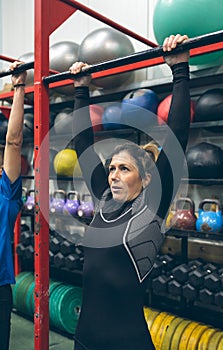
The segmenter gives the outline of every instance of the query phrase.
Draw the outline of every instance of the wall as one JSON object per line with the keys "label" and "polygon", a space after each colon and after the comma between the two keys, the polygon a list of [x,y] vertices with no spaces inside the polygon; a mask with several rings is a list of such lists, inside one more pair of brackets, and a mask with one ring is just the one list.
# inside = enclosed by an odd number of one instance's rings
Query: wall
{"label": "wall", "polygon": [[[34,0],[0,0],[2,10],[0,13],[0,30],[1,42],[0,50],[2,54],[10,57],[17,58],[26,53],[34,51]],[[139,1],[131,0],[114,0],[110,1],[98,0],[82,0],[80,2],[120,24],[128,28],[142,36],[154,41],[152,30],[151,14],[156,0],[143,0]],[[60,41],[70,40],[80,44],[86,35],[95,29],[106,25],[95,19],[79,11],[77,11],[58,28],[50,37],[50,45]],[[130,38],[136,51],[142,51],[147,49],[148,47],[134,39]],[[137,72],[140,81],[146,78],[145,70]],[[8,62],[1,62],[2,68],[8,67]],[[152,67],[149,74],[149,78],[153,78]],[[5,79],[1,79],[1,84]]]}

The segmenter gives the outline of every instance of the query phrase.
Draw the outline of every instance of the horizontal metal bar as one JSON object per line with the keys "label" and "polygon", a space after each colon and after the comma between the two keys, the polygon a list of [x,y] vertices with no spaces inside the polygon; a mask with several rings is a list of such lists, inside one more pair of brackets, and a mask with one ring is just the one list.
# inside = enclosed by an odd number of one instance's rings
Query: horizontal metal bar
{"label": "horizontal metal bar", "polygon": [[19,74],[24,71],[34,68],[34,62],[26,62],[28,63],[24,63],[19,66],[14,70],[12,71],[13,70],[8,70],[0,72],[0,78],[13,74]]}
{"label": "horizontal metal bar", "polygon": [[145,38],[130,30],[99,13],[78,2],[79,1],[71,0],[59,0],[70,6],[75,8],[88,15],[112,27],[129,36],[149,46],[154,47],[159,46],[155,43]]}
{"label": "horizontal metal bar", "polygon": [[123,57],[91,65],[87,69],[83,69],[83,71],[77,75],[73,75],[68,71],[53,75],[43,78],[44,82],[47,84],[63,80],[70,79],[75,79],[75,76],[80,76],[80,74],[91,74],[97,72],[130,64],[142,61],[176,53],[206,45],[210,45],[210,44],[218,42],[223,41],[223,31],[218,31],[208,34],[207,34],[192,38],[180,45],[170,52],[163,52],[163,47],[161,46],[144,51],[139,52]]}

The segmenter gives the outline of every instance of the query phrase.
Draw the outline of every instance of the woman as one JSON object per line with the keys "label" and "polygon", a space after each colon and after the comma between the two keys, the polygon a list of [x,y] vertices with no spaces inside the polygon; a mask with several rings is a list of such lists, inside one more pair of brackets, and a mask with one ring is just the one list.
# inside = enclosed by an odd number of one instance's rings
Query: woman
{"label": "woman", "polygon": [[[84,241],[83,302],[80,316],[75,336],[75,350],[150,350],[155,349],[145,320],[143,310],[146,282],[164,238],[161,227],[169,208],[174,193],[180,182],[180,174],[172,174],[171,165],[164,151],[171,145],[172,136],[167,135],[159,156],[155,145],[150,145],[142,147],[128,143],[115,148],[108,167],[109,175],[93,148],[94,141],[88,108],[83,108],[89,105],[89,87],[91,76],[83,76],[75,79],[75,111],[74,115],[75,145],[84,179],[95,201],[95,215],[85,234]],[[179,152],[178,167],[182,169],[183,165],[183,154],[187,144],[190,120],[189,71],[188,63],[189,57],[189,52],[164,56],[165,60],[172,70],[173,76],[173,96],[171,108],[169,114],[168,124],[182,148],[183,152]],[[163,51],[170,51],[179,44],[188,39],[186,35],[178,35],[165,38],[163,46]],[[159,175],[162,189],[158,205],[154,205],[151,189],[156,183],[155,168]],[[77,61],[70,69],[71,74],[78,74],[86,64]]]}

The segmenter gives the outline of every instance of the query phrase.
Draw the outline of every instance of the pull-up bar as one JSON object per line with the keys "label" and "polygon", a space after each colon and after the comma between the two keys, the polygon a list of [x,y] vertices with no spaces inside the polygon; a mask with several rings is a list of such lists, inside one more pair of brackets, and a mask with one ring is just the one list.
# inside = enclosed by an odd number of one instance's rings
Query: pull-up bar
{"label": "pull-up bar", "polygon": [[[174,53],[178,53],[183,51],[192,49],[204,46],[223,41],[223,30],[199,36],[192,38],[178,46],[174,50],[170,52],[163,52],[163,47],[161,46],[144,51],[138,52],[130,55],[107,61],[88,66],[87,68],[83,68],[81,73],[77,74],[90,74],[106,70],[147,60],[155,58],[166,55],[170,55]],[[68,71],[60,73],[51,75],[43,78],[44,83],[48,84],[68,79],[74,79],[75,75],[72,74]],[[13,73],[14,74],[18,74],[25,70],[28,70],[34,68],[34,62],[28,62],[21,65],[14,70]],[[7,76],[12,74],[11,70],[0,72],[0,78]]]}
{"label": "pull-up bar", "polygon": [[[223,31],[218,31],[212,33],[192,38],[178,46],[174,50],[170,52],[163,52],[163,47],[161,46],[129,55],[124,57],[119,58],[92,65],[86,68],[83,68],[81,74],[90,74],[130,64],[167,55],[184,51],[218,42],[223,41]],[[69,79],[74,79],[75,76],[68,71],[43,78],[44,82],[47,84],[64,80]]]}

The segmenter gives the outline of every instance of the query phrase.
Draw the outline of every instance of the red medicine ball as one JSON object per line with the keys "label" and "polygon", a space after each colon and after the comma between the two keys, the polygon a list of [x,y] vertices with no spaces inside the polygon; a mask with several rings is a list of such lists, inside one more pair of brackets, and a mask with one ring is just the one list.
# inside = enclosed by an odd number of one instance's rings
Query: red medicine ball
{"label": "red medicine ball", "polygon": [[[172,98],[172,94],[170,94],[159,103],[157,111],[158,121],[159,124],[161,124],[164,122],[162,121],[167,122],[169,110],[170,108]],[[192,122],[194,118],[194,110],[195,104],[192,100],[191,102],[191,116],[190,121]]]}

